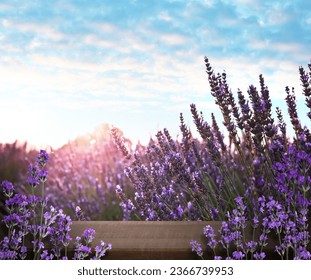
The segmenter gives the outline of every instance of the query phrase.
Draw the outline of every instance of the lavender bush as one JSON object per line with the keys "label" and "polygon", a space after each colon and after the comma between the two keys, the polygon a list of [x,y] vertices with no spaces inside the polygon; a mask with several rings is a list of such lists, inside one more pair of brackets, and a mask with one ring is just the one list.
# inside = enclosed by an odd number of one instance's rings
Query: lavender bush
{"label": "lavender bush", "polygon": [[[0,242],[0,259],[24,259],[29,258],[31,254],[34,259],[44,259],[48,260],[55,259],[68,259],[67,249],[72,239],[70,235],[70,227],[72,223],[70,216],[64,214],[63,209],[57,209],[50,205],[45,195],[45,184],[47,180],[48,172],[45,167],[49,157],[45,150],[41,150],[36,162],[29,165],[29,176],[27,181],[31,189],[31,195],[16,193],[13,184],[7,181],[3,181],[1,186],[5,199],[5,204],[8,214],[3,217],[3,222],[7,229],[7,234]],[[82,237],[77,237],[76,241],[74,259],[85,259],[87,258],[100,259],[105,255],[106,251],[111,249],[111,244],[107,244],[102,241],[100,245],[95,247],[95,256],[92,257],[91,242],[93,241],[95,232],[93,229],[86,229]],[[49,251],[45,249],[48,243],[51,246]],[[32,248],[32,252],[28,252],[27,247]]]}
{"label": "lavender bush", "polygon": [[[67,249],[71,241],[76,245],[73,259],[102,258],[112,245],[101,242],[92,253],[90,243],[94,240],[94,230],[88,229],[73,241],[70,235],[71,220],[109,220],[113,219],[154,221],[159,220],[177,221],[184,220],[212,220],[223,221],[220,230],[207,226],[203,232],[207,240],[207,246],[217,260],[221,258],[219,252],[224,250],[226,259],[266,259],[268,248],[273,243],[275,256],[281,259],[310,259],[310,193],[311,135],[309,129],[301,124],[298,114],[294,89],[285,88],[285,100],[293,131],[291,138],[280,108],[275,108],[275,118],[269,92],[262,75],[259,76],[259,88],[249,86],[246,97],[239,89],[236,95],[230,90],[225,73],[216,74],[205,57],[206,70],[212,94],[223,116],[222,126],[219,125],[213,112],[209,123],[193,103],[190,108],[194,123],[201,139],[195,138],[185,123],[184,116],[180,113],[180,124],[181,138],[173,139],[167,129],[158,132],[147,146],[138,145],[133,150],[117,128],[110,130],[115,144],[108,138],[103,139],[93,135],[65,146],[49,155],[41,150],[35,163],[29,165],[27,185],[20,182],[24,177],[18,176],[16,185],[4,180],[1,186],[0,207],[7,233],[0,243],[0,259],[23,259],[32,256],[36,259],[68,259]],[[307,72],[300,66],[299,73],[306,105],[309,110],[307,116],[311,119],[311,63]],[[192,239],[191,246],[201,259],[207,257],[202,245]],[[12,168],[0,168],[5,174],[14,175],[17,171],[15,162]],[[18,150],[13,146],[5,149],[13,155]],[[116,146],[124,154],[124,159],[120,158]],[[252,232],[251,238],[246,234],[250,228]],[[45,167],[49,160],[49,174]],[[32,253],[26,250],[31,247]]]}
{"label": "lavender bush", "polygon": [[[46,194],[52,204],[62,209],[74,219],[77,219],[75,212],[78,205],[83,211],[85,220],[122,220],[122,211],[119,205],[119,201],[115,191],[115,185],[122,184],[126,190],[129,183],[128,178],[123,174],[124,166],[122,159],[111,140],[104,140],[98,141],[83,145],[79,145],[72,143],[61,149],[55,151],[51,158],[50,175],[46,188]],[[62,196],[58,195],[61,191]]]}
{"label": "lavender bush", "polygon": [[[132,195],[129,180],[125,175],[123,171],[125,167],[123,157],[117,149],[111,139],[109,132],[110,129],[108,124],[103,124],[87,135],[81,136],[73,140],[56,150],[49,149],[49,180],[45,182],[45,197],[49,199],[49,204],[61,209],[74,220],[80,219],[89,220],[122,220],[122,210],[119,204],[119,200],[115,192],[115,186],[119,184],[123,186],[127,195]],[[13,183],[15,188],[16,192],[27,195],[31,194],[27,180],[27,169],[29,164],[35,160],[38,152],[29,148],[26,143],[21,145],[16,142],[11,144],[0,144],[0,182],[7,180]],[[4,214],[8,214],[4,204],[5,200],[4,196],[0,194],[0,219],[2,219]],[[84,217],[76,217],[76,211],[77,206],[83,211]]]}
{"label": "lavender bush", "polygon": [[[273,110],[269,92],[262,75],[259,76],[259,90],[253,84],[247,89],[248,98],[238,89],[237,100],[228,86],[226,73],[215,74],[207,58],[205,64],[212,95],[221,111],[227,134],[223,135],[213,113],[209,124],[205,119],[202,112],[198,112],[194,103],[190,105],[193,121],[203,141],[196,140],[186,125],[182,113],[180,117],[181,141],[173,140],[167,129],[158,132],[155,140],[151,140],[148,146],[140,153],[129,150],[116,130],[112,129],[112,135],[118,147],[131,162],[125,171],[135,190],[135,198],[127,197],[121,185],[117,186],[117,192],[120,198],[125,220],[135,217],[144,220],[223,220],[222,226],[219,231],[220,238],[216,239],[216,234],[210,226],[204,229],[208,247],[215,252],[220,246],[226,250],[228,259],[262,259],[266,257],[264,250],[270,239],[276,237],[277,243],[275,251],[281,259],[311,259],[308,249],[310,231],[308,222],[311,197],[310,193],[311,135],[309,129],[302,126],[298,116],[294,89],[285,88],[288,112],[294,133],[294,137],[289,137],[281,110],[276,108],[277,121],[273,116]],[[308,74],[301,66],[299,72],[307,107],[311,110],[311,63]],[[248,222],[254,229],[254,240],[246,240],[243,232]],[[203,257],[202,246],[194,240],[190,243],[199,256]],[[310,110],[307,117],[311,118]],[[221,258],[215,254],[216,259]],[[255,240],[255,229],[257,233]]]}
{"label": "lavender bush", "polygon": [[[10,144],[8,143],[4,144],[0,144],[0,182],[7,180],[13,183],[16,187],[20,186],[20,183],[26,181],[25,174],[27,173],[28,165],[27,161],[30,160],[35,159],[37,152],[28,147],[27,143],[20,144],[16,141]],[[8,214],[7,213],[4,203],[6,199],[0,194],[0,219],[2,219],[4,214]]]}

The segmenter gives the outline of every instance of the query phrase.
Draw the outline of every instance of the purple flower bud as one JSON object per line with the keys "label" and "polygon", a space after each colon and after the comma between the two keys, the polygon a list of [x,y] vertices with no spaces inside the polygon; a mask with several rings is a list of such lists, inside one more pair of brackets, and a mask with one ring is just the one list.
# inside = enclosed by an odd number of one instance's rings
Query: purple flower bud
{"label": "purple flower bud", "polygon": [[257,228],[259,224],[259,220],[257,216],[254,216],[253,220],[252,218],[252,224],[253,228]]}
{"label": "purple flower bud", "polygon": [[257,251],[254,255],[254,259],[257,260],[264,260],[266,256],[267,255],[263,252],[259,253]]}
{"label": "purple flower bud", "polygon": [[85,254],[90,254],[91,252],[91,248],[87,246],[83,245],[78,248],[77,249],[78,252],[87,253]]}
{"label": "purple flower bud", "polygon": [[47,152],[44,150],[40,150],[39,155],[37,159],[38,163],[41,167],[44,167],[48,161],[49,160],[49,156]]}
{"label": "purple flower bud", "polygon": [[198,256],[202,257],[203,255],[203,250],[201,244],[200,244],[195,240],[191,240],[190,243],[192,250],[192,252],[195,252]]}
{"label": "purple flower bud", "polygon": [[40,170],[38,173],[38,178],[43,184],[47,179],[48,171],[44,170]]}
{"label": "purple flower bud", "polygon": [[94,240],[95,236],[94,237],[95,233],[95,230],[91,228],[89,228],[85,230],[82,236],[83,236],[86,243],[87,244],[91,243]]}
{"label": "purple flower bud", "polygon": [[234,251],[233,254],[232,253],[234,259],[237,260],[242,260],[245,256],[245,254],[243,252],[239,251]]}
{"label": "purple flower bud", "polygon": [[204,227],[203,231],[204,235],[208,238],[213,238],[215,237],[215,233],[213,227],[209,225],[208,225]]}
{"label": "purple flower bud", "polygon": [[39,180],[35,177],[32,176],[28,177],[27,182],[32,188],[36,188],[39,184]]}
{"label": "purple flower bud", "polygon": [[255,251],[257,247],[257,245],[258,243],[254,241],[248,241],[246,245],[248,250],[253,253]]}
{"label": "purple flower bud", "polygon": [[40,256],[41,260],[51,260],[55,257],[54,256],[53,254],[49,254],[47,250],[44,250]]}
{"label": "purple flower bud", "polygon": [[1,185],[3,188],[3,192],[6,197],[12,197],[12,196],[14,192],[14,187],[12,183],[8,181],[3,181],[1,184]]}
{"label": "purple flower bud", "polygon": [[5,224],[8,228],[11,228],[22,223],[22,219],[21,218],[18,214],[14,213],[10,214],[4,217],[3,220]]}

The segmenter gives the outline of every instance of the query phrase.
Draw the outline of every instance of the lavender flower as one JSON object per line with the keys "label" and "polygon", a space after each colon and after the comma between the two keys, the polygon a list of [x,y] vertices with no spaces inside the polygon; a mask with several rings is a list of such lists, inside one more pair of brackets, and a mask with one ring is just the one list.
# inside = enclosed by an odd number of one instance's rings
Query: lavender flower
{"label": "lavender flower", "polygon": [[99,260],[103,258],[106,254],[107,251],[112,249],[112,245],[110,243],[106,244],[105,242],[101,241],[100,240],[100,245],[96,246],[95,249],[95,257],[91,258],[94,260]]}
{"label": "lavender flower", "polygon": [[203,258],[203,250],[201,244],[200,244],[196,241],[195,240],[191,240],[190,243],[193,253],[194,251],[199,257]]}
{"label": "lavender flower", "polygon": [[38,164],[42,167],[41,168],[45,167],[45,166],[49,159],[49,157],[48,153],[44,150],[40,150],[40,152],[37,159]]}
{"label": "lavender flower", "polygon": [[245,255],[246,254],[242,254],[244,253],[240,251],[235,251],[231,254],[233,255],[233,259],[237,260],[241,260],[244,259]]}
{"label": "lavender flower", "polygon": [[94,240],[95,230],[91,228],[89,228],[84,231],[82,236],[84,237],[84,240],[86,244],[89,244]]}
{"label": "lavender flower", "polygon": [[76,251],[75,249],[74,259],[77,260],[83,260],[88,257],[91,253],[91,248],[85,245],[84,245],[80,244],[82,245],[77,246]]}
{"label": "lavender flower", "polygon": [[5,196],[9,198],[12,197],[13,194],[15,189],[14,188],[13,184],[12,183],[7,181],[3,181],[1,184],[1,185],[3,188],[3,192]]}
{"label": "lavender flower", "polygon": [[79,206],[76,206],[75,211],[75,218],[79,221],[85,221],[86,219],[84,214],[82,210]]}
{"label": "lavender flower", "polygon": [[297,247],[296,253],[296,257],[293,259],[298,260],[310,260],[311,258],[311,254],[308,250],[307,251],[305,247],[299,247],[298,249]]}
{"label": "lavender flower", "polygon": [[213,228],[209,225],[208,225],[204,227],[203,232],[207,239],[208,240],[207,245],[214,250],[217,245],[218,242],[217,242],[215,238],[216,236]]}
{"label": "lavender flower", "polygon": [[[26,239],[30,239],[34,255],[34,259],[43,259],[47,260],[56,259],[68,259],[67,253],[67,249],[72,239],[70,235],[71,218],[67,215],[65,215],[62,209],[57,209],[53,206],[49,204],[49,210],[47,210],[48,199],[44,197],[45,183],[47,179],[47,171],[43,169],[49,159],[48,155],[45,151],[41,150],[37,159],[37,163],[29,165],[29,176],[26,182],[30,183],[32,195],[27,195],[16,193],[13,185],[7,181],[3,181],[2,185],[4,194],[6,198],[5,203],[6,208],[10,214],[4,216],[3,220],[4,224],[8,229],[8,235],[2,240],[0,240],[0,259],[27,259],[28,250],[25,245]],[[86,229],[83,235],[83,242],[80,242],[81,238],[77,238],[77,245],[75,259],[85,259],[90,255],[92,250],[90,245],[94,238],[95,231],[92,229]],[[96,247],[96,255],[98,259],[105,255],[106,251],[111,249],[111,245],[101,241],[101,245]],[[41,188],[42,197],[35,195],[35,189],[41,181]],[[48,241],[51,246],[51,252],[45,249]]]}
{"label": "lavender flower", "polygon": [[46,182],[48,173],[48,171],[44,170],[40,170],[38,173],[38,178],[41,183],[42,183]]}
{"label": "lavender flower", "polygon": [[257,260],[264,260],[266,256],[267,255],[263,252],[259,253],[257,251],[254,255],[254,259]]}

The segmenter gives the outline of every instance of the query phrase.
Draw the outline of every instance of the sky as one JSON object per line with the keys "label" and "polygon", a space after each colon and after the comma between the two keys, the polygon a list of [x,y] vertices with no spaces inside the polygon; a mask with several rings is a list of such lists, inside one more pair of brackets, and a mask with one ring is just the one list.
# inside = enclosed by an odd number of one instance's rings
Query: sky
{"label": "sky", "polygon": [[183,112],[186,124],[195,132],[189,105],[194,102],[209,122],[211,113],[215,114],[221,124],[221,115],[211,95],[204,63],[204,56],[208,57],[216,72],[226,71],[230,87],[235,96],[239,87],[247,96],[247,88],[252,84],[259,88],[259,74],[263,74],[271,95],[273,106],[281,108],[286,116],[285,86],[295,87],[299,112],[303,125],[309,125],[300,85],[298,68],[302,65],[306,70],[311,57],[311,1],[221,0],[184,1],[180,0],[117,0],[113,1],[107,0],[38,0],[34,1],[0,0],[0,143],[11,143],[16,140],[27,141],[38,148],[59,147],[76,137],[92,131],[100,124],[107,123],[121,129],[126,137],[135,142],[139,140],[144,144],[160,130],[167,127],[174,139],[179,133],[179,114]]}

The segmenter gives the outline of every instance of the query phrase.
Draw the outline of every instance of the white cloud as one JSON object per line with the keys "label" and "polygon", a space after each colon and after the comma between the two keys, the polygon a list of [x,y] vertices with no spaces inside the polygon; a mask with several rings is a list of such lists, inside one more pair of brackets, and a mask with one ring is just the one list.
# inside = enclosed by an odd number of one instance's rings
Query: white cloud
{"label": "white cloud", "polygon": [[6,3],[0,3],[0,10],[3,11],[7,11],[5,12],[11,11],[15,9],[16,8]]}
{"label": "white cloud", "polygon": [[266,84],[269,88],[271,99],[278,101],[283,101],[285,97],[285,86],[294,87],[298,93],[300,89],[298,66],[290,60],[267,58],[262,58],[258,60],[250,58],[246,56],[239,56],[241,57],[229,58],[218,58],[216,59],[210,58],[210,62],[216,73],[226,71],[228,84],[235,95],[239,87],[247,97],[247,88],[252,84],[258,88],[260,88],[259,81],[259,74],[263,74]]}
{"label": "white cloud", "polygon": [[283,11],[282,10],[280,6],[274,6],[276,7],[271,7],[268,11],[268,18],[269,24],[274,25],[278,25],[285,24],[289,19],[289,15],[287,14]]}
{"label": "white cloud", "polygon": [[84,37],[84,41],[86,45],[99,47],[117,51],[123,53],[128,53],[129,51],[129,49],[127,45],[121,45],[119,41],[118,40],[109,38],[110,37],[105,38],[101,38],[93,34],[89,34],[91,35],[87,35]]}
{"label": "white cloud", "polygon": [[18,22],[6,19],[3,19],[2,22],[3,27],[17,30],[21,32],[27,32],[32,33],[39,37],[50,38],[48,39],[56,40],[60,40],[62,39],[66,36],[48,24],[23,22]]}
{"label": "white cloud", "polygon": [[83,71],[98,72],[102,69],[97,64],[88,62],[83,62],[76,60],[65,58],[64,58],[57,56],[50,56],[35,54],[29,56],[34,63],[39,65],[42,66],[52,68],[57,68],[70,70]]}
{"label": "white cloud", "polygon": [[109,23],[110,22],[106,22],[102,21],[104,22],[88,22],[84,24],[89,27],[95,31],[106,33],[114,34],[115,33],[119,33],[120,31],[119,27],[115,24]]}
{"label": "white cloud", "polygon": [[171,95],[169,98],[169,100],[175,103],[182,103],[186,102],[189,103],[189,101],[187,97],[179,95]]}
{"label": "white cloud", "polygon": [[258,2],[258,0],[236,0],[234,1],[240,4],[257,4]]}
{"label": "white cloud", "polygon": [[36,38],[34,39],[29,43],[28,47],[30,50],[34,50],[42,46],[42,42]]}
{"label": "white cloud", "polygon": [[[0,64],[0,74],[6,81],[0,92],[18,92],[18,94],[25,96],[48,96],[55,99],[62,92],[62,102],[68,98],[72,98],[81,103],[86,101],[78,97],[83,93],[84,98],[90,98],[102,96],[119,99],[124,95],[131,99],[146,100],[147,98],[151,102],[156,102],[165,95],[176,94],[187,91],[199,90],[200,83],[196,72],[197,68],[193,71],[186,70],[187,68],[191,69],[188,63],[181,62],[177,59],[159,54],[153,54],[150,61],[142,63],[134,58],[121,58],[116,61],[110,58],[99,64],[90,62],[86,62],[53,56],[35,55],[29,55],[27,63],[17,60],[8,59]],[[113,75],[109,74],[113,70]],[[183,70],[183,74],[179,73]]]}
{"label": "white cloud", "polygon": [[163,34],[159,36],[160,40],[164,42],[165,44],[170,45],[183,45],[189,42],[189,38],[179,34],[170,33],[172,34]]}
{"label": "white cloud", "polygon": [[215,1],[213,0],[203,0],[203,4],[210,8],[213,7],[214,7],[215,3]]}
{"label": "white cloud", "polygon": [[212,26],[207,25],[205,26],[204,26],[198,30],[198,36],[199,36],[203,46],[206,46],[207,48],[213,46],[217,46],[222,47],[227,45],[230,44],[230,38],[222,35],[219,31]]}
{"label": "white cloud", "polygon": [[173,19],[171,16],[170,17],[167,11],[163,11],[158,15],[158,19],[164,21],[171,22]]}
{"label": "white cloud", "polygon": [[164,106],[165,110],[175,112],[176,116],[176,120],[178,117],[180,112],[184,113],[182,114],[188,115],[190,111],[190,104],[194,103],[195,104],[198,111],[203,111],[204,115],[209,119],[210,113],[218,110],[217,106],[216,106],[214,101],[191,100],[191,98],[190,97],[190,101],[178,102],[171,103]]}
{"label": "white cloud", "polygon": [[130,31],[124,31],[120,32],[116,32],[112,37],[108,34],[103,34],[99,35],[91,34],[86,35],[83,39],[86,45],[91,46],[98,48],[108,49],[108,51],[116,51],[123,54],[129,54],[134,51],[147,52],[152,50],[156,47],[152,44],[142,40],[137,36],[136,36]]}
{"label": "white cloud", "polygon": [[156,46],[149,40],[143,39],[141,38],[133,32],[131,31],[127,31],[129,32],[125,32],[119,36],[123,39],[119,41],[125,45],[126,45],[136,51],[138,51],[146,54],[156,49]]}
{"label": "white cloud", "polygon": [[1,50],[6,53],[11,53],[9,52],[17,53],[21,53],[22,51],[22,49],[10,43],[1,43],[0,46],[0,50]]}
{"label": "white cloud", "polygon": [[260,41],[255,39],[255,40],[250,41],[248,45],[247,46],[251,52],[253,50],[258,50],[262,51],[263,56],[266,51],[272,51],[279,55],[280,54],[289,58],[293,61],[303,61],[309,57],[309,52],[308,47],[307,49],[305,45],[299,43],[293,42],[278,42],[270,40]]}
{"label": "white cloud", "polygon": [[215,109],[215,102],[213,101],[201,101],[194,103],[197,105],[198,109],[199,107],[205,109]]}
{"label": "white cloud", "polygon": [[5,18],[1,20],[1,25],[6,28],[7,27],[11,26],[10,25],[10,21],[7,19]]}
{"label": "white cloud", "polygon": [[[25,96],[32,95],[47,95],[51,98],[63,92],[62,102],[72,97],[76,103],[85,102],[85,98],[91,99],[102,96],[111,100],[120,100],[124,97],[135,100],[148,100],[152,102],[157,102],[166,96],[176,102],[178,97],[185,100],[189,98],[190,102],[195,102],[196,97],[209,96],[209,88],[203,62],[203,58],[194,53],[183,54],[183,58],[164,55],[153,52],[147,61],[141,62],[133,57],[114,59],[110,57],[100,63],[94,63],[53,56],[33,55],[29,56],[31,64],[26,64],[16,59],[3,61],[0,65],[0,75],[7,81],[0,91],[0,93],[16,91]],[[211,62],[218,72],[225,70],[233,92],[239,87],[245,92],[250,84],[258,84],[258,75],[263,72],[265,76],[268,86],[274,88],[271,92],[273,98],[280,98],[279,92],[284,90],[283,81],[287,83],[293,82],[289,86],[296,86],[298,77],[298,65],[288,60],[270,59],[251,60],[247,57],[237,57],[235,58],[219,58],[215,59],[211,58]],[[191,63],[190,57],[197,57]],[[264,71],[269,71],[267,76]],[[113,75],[108,74],[113,71]],[[81,100],[80,96],[84,96]]]}

